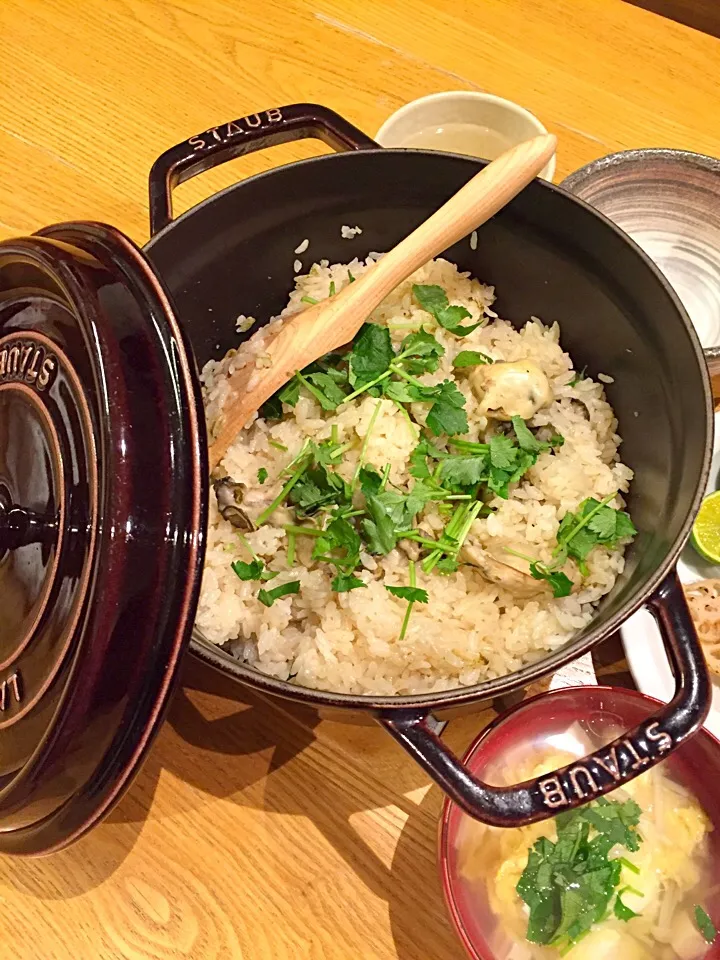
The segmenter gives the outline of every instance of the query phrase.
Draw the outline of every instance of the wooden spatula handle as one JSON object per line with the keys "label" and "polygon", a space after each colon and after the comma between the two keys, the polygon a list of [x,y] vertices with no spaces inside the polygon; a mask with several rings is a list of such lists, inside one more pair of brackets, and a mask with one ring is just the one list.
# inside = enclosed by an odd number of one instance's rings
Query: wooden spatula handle
{"label": "wooden spatula handle", "polygon": [[543,135],[524,142],[507,151],[476,175],[431,216],[382,258],[374,268],[363,276],[363,294],[367,296],[366,304],[372,303],[369,313],[401,282],[416,270],[483,224],[502,208],[538,175],[554,154],[557,142],[555,135]]}
{"label": "wooden spatula handle", "polygon": [[545,135],[522,143],[506,152],[476,175],[440,208],[356,281],[346,287],[337,295],[289,319],[266,346],[267,363],[260,376],[256,374],[248,379],[249,371],[240,370],[231,380],[229,396],[222,414],[219,432],[210,449],[210,468],[217,466],[238,433],[258,408],[297,371],[332,350],[351,341],[365,320],[390,292],[416,270],[480,226],[510,201],[543,169],[554,153],[557,141],[553,135]]}

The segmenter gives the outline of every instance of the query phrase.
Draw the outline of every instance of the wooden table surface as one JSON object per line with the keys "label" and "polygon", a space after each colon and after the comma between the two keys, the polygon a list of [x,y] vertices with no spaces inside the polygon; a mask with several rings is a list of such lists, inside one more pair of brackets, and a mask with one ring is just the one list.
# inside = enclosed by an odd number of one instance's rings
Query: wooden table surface
{"label": "wooden table surface", "polygon": [[[389,112],[416,96],[448,89],[485,89],[531,108],[559,138],[557,179],[597,156],[633,146],[670,146],[720,155],[717,90],[720,41],[616,0],[149,0],[4,0],[0,6],[0,238],[26,233],[56,221],[87,218],[111,222],[142,244],[148,237],[146,179],[151,163],[165,148],[211,126],[263,108],[299,101],[324,102],[372,135]],[[92,835],[58,856],[38,861],[0,859],[0,957],[16,960],[211,960],[215,958],[460,960],[462,954],[446,919],[436,872],[436,824],[442,796],[380,729],[321,722],[308,713],[270,705],[250,695],[238,703],[237,691],[201,692],[205,677],[188,661],[182,690],[144,769],[116,811]],[[184,208],[243,176],[320,152],[319,144],[307,140],[236,161],[179,188],[178,207]],[[487,718],[475,716],[451,723],[445,736],[457,750],[466,745]]]}

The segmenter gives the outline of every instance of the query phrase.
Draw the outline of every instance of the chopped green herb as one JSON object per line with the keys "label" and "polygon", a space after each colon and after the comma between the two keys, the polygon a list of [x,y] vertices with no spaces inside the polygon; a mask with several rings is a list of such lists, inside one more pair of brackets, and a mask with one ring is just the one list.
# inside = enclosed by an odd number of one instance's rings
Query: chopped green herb
{"label": "chopped green herb", "polygon": [[448,556],[438,561],[435,567],[436,571],[441,574],[446,575],[453,573],[458,569],[459,565],[458,561]]}
{"label": "chopped green herb", "polygon": [[430,313],[441,326],[458,336],[467,335],[480,326],[481,322],[465,327],[461,326],[461,321],[471,316],[470,312],[464,307],[457,305],[450,305],[446,292],[438,285],[415,285],[413,287],[413,295],[423,309]]}
{"label": "chopped green herb", "polygon": [[614,548],[619,541],[633,538],[637,532],[628,513],[607,506],[616,494],[612,494],[600,502],[594,498],[588,498],[581,503],[576,513],[567,513],[559,525],[557,536],[558,546],[555,552],[558,559],[558,565],[562,565],[565,557],[570,556],[576,560],[582,574],[587,576],[586,558],[595,546],[602,545]]}
{"label": "chopped green herb", "polygon": [[364,463],[370,438],[381,409],[382,400],[378,400],[372,413],[362,445],[360,453],[352,481],[352,489],[356,488],[359,479],[359,475]]}
{"label": "chopped green herb", "polygon": [[260,417],[267,420],[281,420],[283,415],[282,403],[277,394],[273,394],[265,403],[261,405],[259,412]]}
{"label": "chopped green herb", "polygon": [[383,486],[383,477],[370,465],[361,466],[358,476],[362,492],[367,496],[379,493]]}
{"label": "chopped green herb", "polygon": [[458,369],[480,365],[492,364],[495,360],[483,353],[478,351],[466,350],[458,353],[453,360],[453,367]]}
{"label": "chopped green herb", "polygon": [[351,386],[356,390],[369,384],[378,377],[386,373],[391,363],[395,358],[390,337],[389,330],[376,324],[365,323],[354,342],[349,361],[350,379]]}
{"label": "chopped green herb", "polygon": [[272,579],[277,575],[275,572],[265,569],[263,562],[258,559],[254,559],[251,563],[246,563],[242,561],[236,561],[231,564],[233,570],[240,579],[244,581],[252,581],[259,580],[266,581]]}
{"label": "chopped green herb", "polygon": [[279,390],[276,395],[280,401],[294,407],[299,397],[300,383],[298,379],[294,378]]}
{"label": "chopped green herb", "polygon": [[641,837],[636,831],[641,809],[631,801],[621,803],[603,799],[574,811],[556,816],[557,839],[555,843],[542,836],[529,851],[527,864],[517,886],[517,892],[529,908],[527,939],[532,942],[555,947],[562,955],[589,932],[593,925],[606,917],[613,899],[615,916],[627,922],[634,914],[617,895],[622,869],[621,859],[609,859],[609,853],[617,842],[637,851]]}
{"label": "chopped green herb", "polygon": [[330,373],[319,371],[307,375],[307,381],[317,389],[318,393],[314,394],[317,399],[319,394],[324,398],[319,400],[324,410],[333,410],[338,406],[345,401],[346,395],[338,385],[336,378]]}
{"label": "chopped green herb", "polygon": [[465,397],[452,381],[446,380],[433,389],[435,399],[427,415],[426,422],[429,429],[437,436],[444,434],[451,436],[467,433],[469,428],[465,409]]}
{"label": "chopped green herb", "polygon": [[271,607],[276,600],[289,595],[298,594],[300,589],[300,581],[296,580],[278,586],[270,590],[260,589],[258,593],[258,600],[267,607]]}
{"label": "chopped green herb", "polygon": [[288,531],[287,563],[289,567],[293,566],[295,561],[296,545],[296,534],[292,532]]}
{"label": "chopped green herb", "polygon": [[577,383],[586,378],[586,371],[587,367],[585,365],[580,372],[575,374],[574,378],[569,381],[568,386],[574,387]]}
{"label": "chopped green herb", "polygon": [[434,336],[422,329],[408,335],[401,344],[398,362],[402,362],[405,370],[412,374],[416,375],[426,372],[435,372],[439,365],[439,360],[445,354],[445,349]]}
{"label": "chopped green herb", "polygon": [[614,905],[614,915],[622,921],[626,922],[638,916],[638,914],[623,903],[621,899],[621,894],[625,891],[622,891],[617,894]]}
{"label": "chopped green herb", "polygon": [[538,561],[530,561],[530,573],[533,578],[537,580],[546,580],[552,588],[554,598],[560,598],[569,596],[572,592],[573,582],[567,575],[560,571],[550,569],[544,564]]}
{"label": "chopped green herb", "polygon": [[348,592],[354,589],[361,588],[365,588],[366,584],[360,579],[351,573],[338,573],[330,585],[334,591],[339,593],[344,592]]}
{"label": "chopped green herb", "polygon": [[316,462],[312,467],[306,467],[296,486],[289,493],[288,500],[295,506],[298,517],[305,517],[312,516],[322,506],[349,504],[352,498],[352,492],[349,484],[324,464]]}
{"label": "chopped green herb", "polygon": [[352,275],[352,274],[350,270],[348,268],[348,275],[349,283],[354,283],[356,278]]}
{"label": "chopped green herb", "polygon": [[426,590],[420,588],[408,586],[404,587],[402,586],[398,587],[386,585],[386,590],[396,597],[412,602],[417,602],[428,603],[428,595]]}
{"label": "chopped green herb", "polygon": [[268,444],[273,447],[283,452],[287,452],[288,448],[283,444],[277,441],[272,440],[268,440]]}
{"label": "chopped green herb", "polygon": [[395,596],[408,601],[408,605],[404,616],[398,641],[402,641],[406,634],[412,609],[415,602],[428,603],[428,597],[427,591],[416,587],[416,571],[414,561],[409,561],[409,587],[398,587],[386,586],[386,590]]}
{"label": "chopped green herb", "polygon": [[301,302],[307,303],[311,305],[316,305],[318,302],[318,300],[310,296],[304,296],[301,298]]}
{"label": "chopped green herb", "polygon": [[515,416],[510,419],[519,444],[522,449],[535,454],[539,454],[550,448],[550,444],[538,440],[529,429],[523,419],[519,416]]}
{"label": "chopped green herb", "polygon": [[473,456],[451,456],[443,460],[441,464],[440,478],[441,482],[455,488],[472,487],[484,481],[488,472],[488,459],[480,455]]}
{"label": "chopped green herb", "polygon": [[700,932],[707,943],[713,943],[717,937],[717,932],[712,920],[702,906],[696,904],[694,912],[695,921]]}
{"label": "chopped green herb", "polygon": [[329,292],[328,296],[332,297],[334,296],[336,292],[336,288],[335,281],[331,279],[329,286]]}
{"label": "chopped green herb", "polygon": [[267,479],[268,475],[268,471],[265,467],[261,467],[257,473],[257,479],[260,484],[264,484]]}

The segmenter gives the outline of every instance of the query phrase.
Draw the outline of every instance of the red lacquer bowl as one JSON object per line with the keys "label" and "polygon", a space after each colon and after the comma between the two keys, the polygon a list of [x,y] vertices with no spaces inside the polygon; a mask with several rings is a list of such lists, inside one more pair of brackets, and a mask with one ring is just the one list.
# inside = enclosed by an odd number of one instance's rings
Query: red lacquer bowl
{"label": "red lacquer bowl", "polygon": [[[578,723],[589,736],[609,742],[618,728],[629,729],[657,709],[657,701],[634,691],[607,687],[574,687],[560,690],[525,701],[490,725],[470,747],[463,761],[473,774],[495,785],[512,782],[516,764],[532,755],[551,749],[575,752],[573,731]],[[498,937],[498,921],[479,884],[469,882],[460,875],[457,845],[459,827],[466,816],[451,800],[446,800],[441,818],[439,836],[439,860],[444,895],[454,927],[472,960],[506,960],[490,943]],[[715,827],[709,836],[712,877],[702,898],[702,905],[719,926],[720,910],[720,741],[703,729],[664,761],[664,768],[674,779],[693,793]],[[720,936],[704,955],[703,960],[720,960]],[[568,955],[583,960],[580,948]],[[578,742],[577,755],[582,756],[584,751]]]}

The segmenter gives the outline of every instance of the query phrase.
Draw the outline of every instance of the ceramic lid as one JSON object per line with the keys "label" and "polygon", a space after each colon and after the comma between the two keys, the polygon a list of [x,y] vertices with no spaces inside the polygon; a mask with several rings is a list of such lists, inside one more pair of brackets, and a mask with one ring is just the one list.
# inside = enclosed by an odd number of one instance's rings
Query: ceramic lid
{"label": "ceramic lid", "polygon": [[32,237],[0,243],[0,852],[43,853],[70,843],[108,812],[134,774],[161,722],[194,619],[202,567],[207,499],[206,447],[200,387],[190,354],[165,292],[138,249],[118,231],[100,224],[76,223],[51,227]]}

